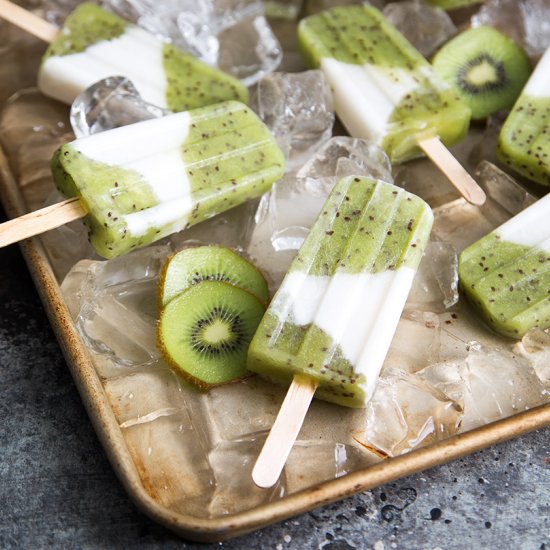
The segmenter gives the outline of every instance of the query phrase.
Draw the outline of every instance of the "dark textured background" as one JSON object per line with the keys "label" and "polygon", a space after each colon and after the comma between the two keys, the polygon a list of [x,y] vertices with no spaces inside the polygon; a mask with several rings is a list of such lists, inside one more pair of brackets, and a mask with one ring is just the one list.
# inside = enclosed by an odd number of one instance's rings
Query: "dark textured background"
{"label": "dark textured background", "polygon": [[392,549],[506,548],[542,550],[550,549],[550,451],[548,445],[550,429],[542,430],[441,467],[430,470],[308,513],[223,544],[203,545],[185,542],[138,512],[118,482],[92,429],[17,246],[0,250],[0,548],[142,548],[158,548],[299,549],[347,550],[355,548]]}

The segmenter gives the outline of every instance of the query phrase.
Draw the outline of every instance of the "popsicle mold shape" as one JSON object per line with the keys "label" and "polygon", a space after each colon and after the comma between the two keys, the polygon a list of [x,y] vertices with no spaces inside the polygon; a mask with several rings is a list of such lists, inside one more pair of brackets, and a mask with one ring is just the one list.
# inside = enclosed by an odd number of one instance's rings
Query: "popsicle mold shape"
{"label": "popsicle mold shape", "polygon": [[299,41],[301,50],[308,64],[323,71],[333,90],[336,112],[352,136],[372,140],[383,147],[394,164],[422,155],[417,143],[423,139],[438,136],[447,147],[464,137],[469,125],[471,111],[444,82],[437,76],[428,62],[385,18],[376,8],[364,5],[335,8],[303,19],[299,26]]}
{"label": "popsicle mold shape", "polygon": [[110,76],[123,75],[132,81],[144,100],[172,111],[177,112],[228,100],[248,101],[248,91],[240,81],[217,69],[209,66],[170,44],[162,41],[150,33],[91,3],[82,3],[68,17],[63,28],[46,51],[38,75],[38,86],[44,94],[69,104],[83,91],[96,82]]}
{"label": "popsicle mold shape", "polygon": [[513,338],[521,338],[530,328],[537,327],[543,329],[550,327],[550,229],[548,229],[548,218],[550,211],[550,195],[547,195],[487,235],[464,250],[459,257],[459,274],[460,288],[488,325],[501,334]]}
{"label": "popsicle mold shape", "polygon": [[69,197],[79,197],[81,204],[88,213],[84,220],[89,229],[91,243],[100,255],[110,259],[200,222],[265,192],[284,172],[284,157],[269,130],[247,106],[234,100],[118,128],[76,140],[60,147],[52,158],[52,170],[56,184],[62,193]]}
{"label": "popsicle mold shape", "polygon": [[498,153],[499,159],[518,173],[534,181],[544,185],[550,185],[550,49],[548,49],[540,60],[507,118],[499,134]]}
{"label": "popsicle mold shape", "polygon": [[393,185],[369,178],[351,176],[340,180],[334,188],[269,307],[250,345],[248,357],[248,368],[270,379],[289,385],[295,375],[302,375],[317,385],[316,397],[350,407],[363,407],[372,394],[429,236],[433,221],[433,215],[428,205],[419,198]]}

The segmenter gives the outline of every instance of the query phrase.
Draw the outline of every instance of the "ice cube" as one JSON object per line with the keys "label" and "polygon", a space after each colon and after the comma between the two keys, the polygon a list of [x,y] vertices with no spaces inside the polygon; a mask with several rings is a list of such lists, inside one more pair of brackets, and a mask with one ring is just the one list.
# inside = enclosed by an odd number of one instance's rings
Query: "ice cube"
{"label": "ice cube", "polygon": [[222,441],[230,441],[255,436],[266,436],[274,421],[284,397],[286,388],[267,382],[257,376],[253,376],[244,380],[210,389],[204,396],[202,416],[206,421],[206,428],[213,446]]}
{"label": "ice cube", "polygon": [[253,260],[268,276],[271,291],[276,290],[296,253],[303,242],[332,188],[333,181],[327,182],[309,178],[299,178],[289,175],[274,185],[269,193],[263,196],[259,204],[255,219],[255,225],[247,252]]}
{"label": "ice cube", "polygon": [[466,431],[550,401],[550,395],[529,363],[516,355],[504,349],[485,349],[480,347],[471,350],[465,360],[457,363],[450,362],[431,366],[418,373],[419,377],[437,388],[450,398],[463,403],[464,415],[460,431]]}
{"label": "ice cube", "polygon": [[335,118],[332,96],[329,86],[322,72],[317,69],[296,74],[274,73],[263,78],[258,84],[256,94],[257,112],[276,137],[279,144],[289,157],[286,169],[291,171],[302,164],[306,156],[310,156],[317,147],[330,138]]}
{"label": "ice cube", "polygon": [[225,29],[218,34],[219,46],[218,66],[222,69],[240,79],[246,86],[250,86],[258,82],[261,78],[277,69],[281,62],[283,55],[282,49],[267,20],[264,15],[248,17]]}
{"label": "ice cube", "polygon": [[458,300],[458,267],[457,250],[449,243],[432,239],[427,245],[425,255],[415,277],[406,305],[406,310],[421,310],[431,312],[442,312],[456,304]]}
{"label": "ice cube", "polygon": [[524,30],[525,40],[525,49],[532,59],[538,59],[545,51],[550,43],[550,0],[524,0],[519,2]]}
{"label": "ice cube", "polygon": [[[159,353],[156,347],[156,299],[159,270],[172,249],[164,244],[135,252],[124,257],[102,262],[95,262],[89,265],[86,277],[77,296],[78,303],[78,312],[75,322],[79,333],[90,350],[105,357],[119,367],[130,367],[151,364],[158,359]],[[66,296],[68,302],[75,297]],[[74,311],[77,307],[71,306]]]}
{"label": "ice cube", "polygon": [[514,352],[523,357],[534,369],[539,378],[546,388],[550,391],[550,334],[546,331],[536,328],[527,332],[524,336],[521,341],[516,344],[514,348]]}
{"label": "ice cube", "polygon": [[412,373],[424,368],[428,365],[438,361],[441,342],[441,332],[440,319],[435,313],[412,310],[407,310],[400,320],[384,364]]}
{"label": "ice cube", "polygon": [[490,162],[488,161],[483,161],[477,166],[475,174],[476,180],[486,192],[487,196],[503,208],[510,217],[515,215],[535,202],[537,198],[524,188],[512,177]]}
{"label": "ice cube", "polygon": [[227,514],[231,514],[254,508],[271,501],[282,497],[285,493],[284,482],[280,481],[268,490],[257,487],[252,480],[252,469],[265,441],[265,435],[258,437],[253,436],[227,442],[222,442],[215,446],[209,454],[209,461],[215,475],[216,487],[208,508],[210,515],[214,517]]}
{"label": "ice cube", "polygon": [[122,429],[128,448],[144,486],[154,500],[169,509],[181,513],[199,516],[206,516],[209,499],[213,493],[215,481],[207,457],[206,443],[201,439],[201,433],[196,430],[186,410],[181,410],[169,416],[160,416],[154,420],[129,426]]}
{"label": "ice cube", "polygon": [[71,107],[70,116],[72,128],[77,138],[83,137],[100,132],[141,121],[164,116],[168,111],[144,101],[131,81],[123,76],[112,76],[99,81],[88,88],[75,99]]}
{"label": "ice cube", "polygon": [[151,365],[134,369],[129,373],[108,379],[104,383],[105,390],[116,418],[121,427],[127,427],[154,420],[159,417],[172,415],[185,408],[185,398],[180,381],[175,373],[162,360]]}
{"label": "ice cube", "polygon": [[362,139],[345,136],[337,136],[328,140],[304,166],[297,173],[298,177],[306,177],[320,179],[339,177],[339,178],[350,175],[368,176],[391,183],[393,182],[391,164],[385,152],[378,146],[371,142]]}
{"label": "ice cube", "polygon": [[386,5],[383,10],[384,16],[427,58],[436,51],[438,47],[450,39],[453,35],[457,33],[457,29],[449,15],[442,9],[430,6],[419,0],[394,2]]}
{"label": "ice cube", "polygon": [[258,0],[171,0],[161,3],[150,0],[110,0],[110,4],[117,13],[131,19],[151,32],[165,38],[209,64],[218,67],[243,81],[248,86],[257,82],[260,78],[276,69],[282,58],[282,49],[263,14],[263,5]]}
{"label": "ice cube", "polygon": [[462,416],[462,409],[459,403],[445,395],[444,393],[415,375],[393,368],[386,369],[381,376],[372,399],[367,405],[366,419],[363,432],[356,440],[367,448],[372,448],[383,456],[397,456],[413,449],[443,440],[457,433]]}
{"label": "ice cube", "polygon": [[485,235],[505,221],[510,216],[506,215],[503,219],[503,212],[501,208],[495,209],[493,204],[481,209],[460,198],[434,209],[434,224],[432,232],[432,238],[444,242],[452,243],[453,247],[460,253],[465,248]]}

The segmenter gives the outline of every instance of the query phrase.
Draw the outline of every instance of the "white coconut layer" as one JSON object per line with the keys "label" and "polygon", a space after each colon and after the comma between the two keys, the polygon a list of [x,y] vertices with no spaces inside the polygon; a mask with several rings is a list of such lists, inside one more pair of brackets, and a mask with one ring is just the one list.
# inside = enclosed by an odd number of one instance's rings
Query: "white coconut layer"
{"label": "white coconut layer", "polygon": [[314,276],[298,271],[292,271],[286,276],[269,309],[270,313],[277,316],[282,323],[287,322],[303,326],[312,323],[321,329],[339,345],[344,356],[354,367],[356,374],[366,376],[366,385],[363,389],[366,394],[366,402],[371,397],[406,301],[415,273],[410,267],[403,266],[396,270],[374,273],[337,273],[332,276]]}
{"label": "white coconut layer", "polygon": [[509,220],[499,227],[495,232],[504,240],[516,244],[531,247],[535,247],[550,253],[550,228],[548,224],[548,220],[550,216],[550,195],[546,195],[532,205]]}
{"label": "white coconut layer", "polygon": [[131,80],[144,100],[167,109],[166,98],[166,77],[163,65],[163,43],[152,35],[140,28],[129,24],[122,35],[113,39],[100,41],[88,47],[85,51],[61,56],[51,56],[43,62],[38,75],[38,86],[44,94],[69,104],[83,91],[96,82],[110,76],[125,76]]}
{"label": "white coconut layer", "polygon": [[[157,206],[125,216],[129,232],[135,236],[140,236],[152,228],[160,228],[178,221],[178,226],[184,227],[193,206],[191,198],[191,188],[182,156],[182,147],[188,135],[192,118],[189,113],[184,112],[151,120],[78,139],[72,143],[73,147],[87,158],[105,164],[137,172],[145,182],[149,184],[151,191],[159,202]],[[140,205],[136,204],[139,211]]]}
{"label": "white coconut layer", "polygon": [[423,71],[418,68],[418,74],[412,71],[398,68],[388,68],[372,65],[358,65],[346,63],[332,58],[322,58],[321,63],[321,68],[330,85],[333,92],[336,112],[350,134],[354,137],[370,139],[380,144],[386,135],[389,121],[396,106],[402,101],[404,97],[418,87],[419,80],[418,75],[423,76]]}
{"label": "white coconut layer", "polygon": [[550,48],[548,48],[538,63],[534,71],[530,77],[521,94],[538,98],[546,98],[550,97]]}

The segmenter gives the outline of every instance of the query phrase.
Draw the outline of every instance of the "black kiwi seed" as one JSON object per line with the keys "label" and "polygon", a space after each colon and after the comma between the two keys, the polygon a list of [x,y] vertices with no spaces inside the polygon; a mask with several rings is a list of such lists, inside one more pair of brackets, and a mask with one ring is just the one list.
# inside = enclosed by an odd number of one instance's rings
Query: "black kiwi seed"
{"label": "black kiwi seed", "polygon": [[522,90],[531,72],[530,62],[526,54],[515,42],[492,27],[476,27],[461,33],[442,47],[433,59],[434,69],[456,92],[459,96],[471,109],[473,119],[482,119],[497,111],[511,108]]}

